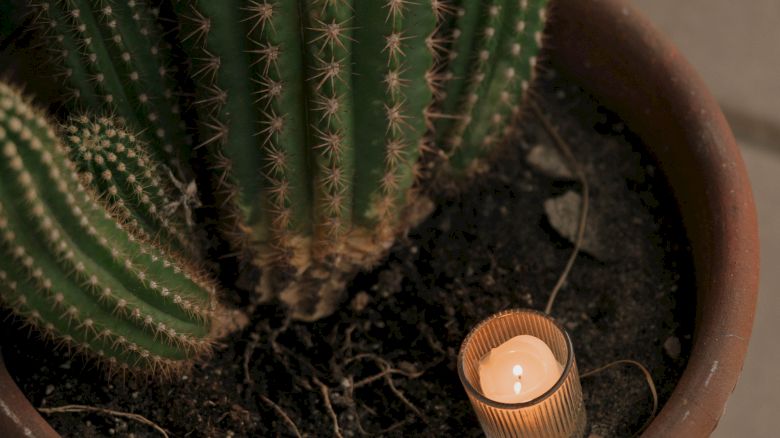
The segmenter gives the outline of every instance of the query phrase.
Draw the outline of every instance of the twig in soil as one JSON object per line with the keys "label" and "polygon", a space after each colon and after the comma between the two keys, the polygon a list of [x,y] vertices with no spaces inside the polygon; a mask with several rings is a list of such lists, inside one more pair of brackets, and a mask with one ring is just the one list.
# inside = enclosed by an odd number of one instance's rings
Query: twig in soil
{"label": "twig in soil", "polygon": [[577,177],[582,187],[582,202],[576,240],[572,251],[564,269],[553,288],[545,308],[545,313],[550,314],[557,295],[564,284],[570,272],[582,245],[587,221],[589,202],[589,187],[585,172],[580,164],[576,159],[569,145],[561,136],[557,130],[543,114],[538,106],[533,100],[529,100],[529,105],[535,116],[540,120],[549,136],[553,139],[556,146],[564,155],[567,161],[567,166]]}
{"label": "twig in soil", "polygon": [[317,377],[313,377],[314,383],[319,386],[325,405],[332,420],[333,424],[334,435],[339,438],[343,438],[339,424],[338,417],[332,405],[330,398],[329,391],[329,387],[320,381]]}
{"label": "twig in soil", "polygon": [[251,333],[250,335],[251,339],[246,348],[244,353],[243,360],[244,379],[244,383],[251,386],[254,382],[251,376],[249,369],[249,364],[254,351],[258,345],[260,337],[257,333]]}
{"label": "twig in soil", "polygon": [[153,428],[161,434],[165,438],[169,437],[168,433],[161,427],[150,420],[140,415],[136,414],[116,411],[104,408],[81,405],[65,405],[60,407],[50,408],[45,408],[41,407],[37,408],[38,411],[45,414],[58,413],[81,413],[90,412],[106,414],[106,415],[130,419],[149,426]]}
{"label": "twig in soil", "polygon": [[354,383],[352,386],[355,389],[365,386],[378,380],[390,375],[395,374],[401,374],[405,376],[413,379],[418,377],[423,373],[419,373],[412,375],[397,369],[389,368],[385,368],[380,372],[374,375],[365,378]]}
{"label": "twig in soil", "polygon": [[284,410],[275,403],[263,395],[259,396],[264,402],[268,404],[279,414],[292,430],[298,438],[302,438],[302,435],[294,421],[288,416]]}
{"label": "twig in soil", "polygon": [[269,324],[269,329],[271,332],[269,336],[269,340],[275,352],[280,353],[279,348],[280,346],[277,341],[278,337],[285,332],[286,332],[289,327],[292,318],[288,315],[283,321],[280,327],[276,329],[271,330]]}
{"label": "twig in soil", "polygon": [[431,348],[441,354],[440,358],[427,367],[425,368],[429,368],[436,365],[446,358],[447,352],[442,348],[441,344],[438,340],[433,333],[433,329],[427,324],[423,320],[419,325],[420,332],[425,336],[426,340]]}
{"label": "twig in soil", "polygon": [[[386,428],[376,432],[372,432],[366,431],[362,424],[361,415],[356,408],[354,411],[355,413],[356,425],[358,430],[362,435],[367,436],[385,436],[390,432],[395,430],[411,422],[410,417],[408,417],[402,420],[397,422]],[[360,404],[364,410],[365,409],[370,415],[376,416],[377,412],[373,409],[361,402]],[[360,402],[356,402],[356,404]]]}
{"label": "twig in soil", "polygon": [[341,355],[345,356],[349,352],[351,352],[353,346],[352,341],[352,334],[357,328],[357,326],[354,322],[347,327],[345,331],[345,339],[342,346],[340,350]]}
{"label": "twig in soil", "polygon": [[394,383],[390,374],[385,374],[385,380],[388,385],[393,393],[410,409],[419,417],[425,422],[428,422],[427,418],[423,415],[422,411],[418,408],[410,401],[405,397],[401,391],[397,389]]}
{"label": "twig in soil", "polygon": [[380,373],[373,375],[354,383],[352,386],[355,389],[377,380],[383,378],[394,394],[410,409],[425,422],[428,422],[420,409],[404,396],[402,392],[396,387],[392,379],[392,374],[401,374],[411,379],[415,379],[421,376],[426,371],[409,372],[395,368],[386,360],[374,354],[368,353],[362,353],[346,360],[345,365],[355,360],[366,359],[373,360],[381,370]]}
{"label": "twig in soil", "polygon": [[580,378],[585,378],[596,374],[607,369],[617,365],[624,364],[632,365],[638,367],[643,373],[652,394],[653,400],[653,408],[650,416],[643,425],[633,436],[635,437],[640,435],[649,425],[656,415],[658,407],[658,394],[652,376],[645,366],[635,360],[623,359],[614,361],[603,366],[589,371],[582,374]]}
{"label": "twig in soil", "polygon": [[421,376],[425,371],[410,372],[395,368],[386,360],[374,354],[368,353],[362,353],[346,360],[345,365],[356,360],[365,359],[373,360],[381,370],[380,372],[374,375],[367,377],[352,384],[352,388],[356,389],[393,374],[401,374],[411,379],[415,379]]}

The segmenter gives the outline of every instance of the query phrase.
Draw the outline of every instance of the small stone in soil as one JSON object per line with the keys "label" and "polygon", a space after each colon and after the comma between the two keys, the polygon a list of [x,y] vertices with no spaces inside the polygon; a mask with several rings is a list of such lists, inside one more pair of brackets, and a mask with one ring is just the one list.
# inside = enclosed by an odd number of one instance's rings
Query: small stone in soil
{"label": "small stone in soil", "polygon": [[[577,239],[581,211],[582,195],[572,191],[568,191],[561,196],[547,199],[544,203],[544,210],[551,226],[562,236],[574,244]],[[591,204],[586,222],[586,227],[581,246],[582,250],[602,261],[610,260],[611,251],[602,238],[602,234],[599,223]]]}
{"label": "small stone in soil", "polygon": [[526,161],[537,170],[551,177],[569,180],[575,178],[558,152],[552,146],[541,144],[536,144],[529,152],[526,157]]}
{"label": "small stone in soil", "polygon": [[663,345],[664,350],[669,357],[675,360],[679,358],[681,351],[681,344],[679,340],[676,336],[671,336],[667,338]]}
{"label": "small stone in soil", "polygon": [[353,310],[357,313],[359,313],[363,311],[369,303],[371,297],[364,291],[360,291],[362,292],[357,293],[351,302],[351,306]]}

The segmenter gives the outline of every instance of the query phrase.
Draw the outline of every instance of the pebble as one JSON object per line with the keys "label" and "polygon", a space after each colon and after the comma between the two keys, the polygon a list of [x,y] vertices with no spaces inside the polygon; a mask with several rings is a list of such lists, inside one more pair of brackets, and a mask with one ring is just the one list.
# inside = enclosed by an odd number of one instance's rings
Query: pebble
{"label": "pebble", "polygon": [[681,351],[681,347],[680,340],[675,336],[671,336],[667,338],[663,345],[664,350],[669,357],[675,360],[679,358]]}
{"label": "pebble", "polygon": [[370,301],[370,296],[365,291],[361,291],[356,294],[351,303],[351,307],[356,313],[360,313],[366,308]]}
{"label": "pebble", "polygon": [[539,144],[532,148],[526,157],[527,162],[532,166],[541,172],[551,177],[568,180],[575,178],[563,159],[553,147]]}
{"label": "pebble", "polygon": [[418,371],[417,367],[413,364],[409,362],[405,361],[401,361],[398,365],[398,368],[406,373],[411,374],[416,374]]}
{"label": "pebble", "polygon": [[[569,190],[562,195],[547,199],[544,203],[544,209],[550,225],[562,236],[573,244],[577,241],[582,202],[582,196],[576,192]],[[581,250],[603,261],[615,260],[614,248],[610,239],[608,227],[603,226],[599,216],[595,214],[597,210],[593,208],[593,201],[591,196],[591,205],[586,222],[586,226],[582,241]]]}

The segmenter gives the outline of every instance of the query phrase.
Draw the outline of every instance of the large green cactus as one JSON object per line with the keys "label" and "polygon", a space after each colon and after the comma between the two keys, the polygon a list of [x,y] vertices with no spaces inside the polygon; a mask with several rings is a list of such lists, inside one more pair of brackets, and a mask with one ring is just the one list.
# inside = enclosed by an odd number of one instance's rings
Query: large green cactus
{"label": "large green cactus", "polygon": [[[214,180],[221,207],[224,234],[251,265],[263,271],[256,289],[265,297],[278,296],[293,308],[294,317],[313,319],[331,313],[347,280],[358,270],[375,264],[396,238],[426,214],[426,202],[421,184],[421,159],[427,151],[445,158],[451,174],[471,173],[477,160],[488,155],[513,123],[532,80],[547,0],[299,0],[178,0],[171,5],[179,22],[178,41],[190,61],[189,74],[195,85],[198,143],[207,147],[216,169]],[[110,95],[119,115],[140,108],[156,114],[161,98],[149,106],[137,105],[142,92],[135,81],[126,79],[139,62],[138,70],[166,64],[162,49],[155,52],[154,64],[125,53],[114,37],[135,20],[156,16],[156,11],[137,0],[121,7],[108,0],[91,9],[89,0],[67,0],[58,7],[43,3],[66,54],[72,80],[80,86],[83,102]],[[103,69],[110,69],[116,79],[109,82],[128,96],[124,99],[112,98],[120,92],[109,91]],[[67,23],[75,28],[63,30],[58,23]],[[168,88],[157,86],[164,97]],[[146,42],[139,51],[150,52]]]}
{"label": "large green cactus", "polygon": [[442,147],[452,158],[453,167],[464,169],[493,146],[519,107],[538,47],[544,2],[510,1],[464,1],[454,5],[441,1],[304,1],[302,8],[297,2],[235,0],[220,2],[179,3],[183,40],[193,59],[201,105],[203,141],[214,141],[213,151],[223,158],[225,192],[232,202],[234,222],[228,228],[264,270],[261,292],[276,292],[302,317],[316,318],[330,312],[346,279],[358,268],[373,264],[398,234],[408,228],[421,205],[413,189],[417,174],[415,166],[425,148]]}
{"label": "large green cactus", "polygon": [[191,359],[210,352],[214,317],[217,307],[214,286],[205,276],[180,263],[154,245],[128,231],[80,184],[76,170],[48,122],[12,89],[0,82],[0,258],[0,299],[28,323],[69,348],[95,355],[105,364],[118,369],[135,368],[165,373],[189,364]]}

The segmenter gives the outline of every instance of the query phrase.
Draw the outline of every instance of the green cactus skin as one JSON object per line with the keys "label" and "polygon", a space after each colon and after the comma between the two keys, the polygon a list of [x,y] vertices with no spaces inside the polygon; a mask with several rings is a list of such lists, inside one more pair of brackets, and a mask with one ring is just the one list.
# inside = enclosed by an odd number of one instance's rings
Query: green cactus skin
{"label": "green cactus skin", "polygon": [[228,2],[181,2],[177,5],[182,25],[181,38],[192,59],[203,123],[201,137],[220,159],[226,178],[220,179],[230,209],[228,227],[238,245],[249,250],[264,273],[259,289],[263,296],[278,295],[291,306],[295,317],[312,320],[332,312],[337,301],[337,293],[357,268],[377,262],[401,226],[404,207],[416,203],[410,194],[414,178],[414,168],[427,129],[424,111],[433,99],[425,77],[433,73],[434,53],[427,41],[435,36],[437,11],[430,2],[398,2],[388,6],[378,2],[337,1],[271,2],[233,0]]}
{"label": "green cactus skin", "polygon": [[376,263],[397,236],[410,227],[425,205],[415,190],[420,155],[427,149],[444,148],[455,171],[467,170],[494,147],[519,108],[540,42],[525,35],[540,29],[545,1],[508,0],[445,2],[310,0],[299,2],[233,0],[226,2],[179,2],[176,9],[181,19],[181,38],[195,63],[193,69],[199,95],[202,138],[220,159],[222,190],[229,206],[227,227],[237,245],[249,250],[264,274],[258,289],[263,296],[279,295],[300,319],[316,319],[332,311],[346,282],[357,269]]}
{"label": "green cactus skin", "polygon": [[50,0],[35,3],[43,27],[47,29],[60,53],[62,66],[77,102],[93,112],[101,108],[114,113],[134,130],[144,129],[143,139],[153,146],[152,152],[156,159],[171,166],[181,174],[183,165],[190,157],[191,141],[186,134],[168,65],[170,56],[167,47],[162,41],[156,20],[156,11],[141,0],[120,1]]}
{"label": "green cactus skin", "polygon": [[[477,43],[472,49],[475,53],[470,71],[465,77],[466,91],[459,103],[460,116],[451,131],[444,131],[450,148],[451,162],[456,169],[465,170],[480,157],[497,145],[507,132],[517,126],[514,122],[521,111],[522,101],[526,96],[536,70],[537,54],[542,43],[542,32],[546,19],[545,3],[526,0],[492,0],[487,7],[487,15],[476,29],[473,22],[468,22],[474,14],[462,8],[458,20],[468,32],[459,32],[458,42],[462,45]],[[463,7],[479,7],[464,3]]]}
{"label": "green cactus skin", "polygon": [[[189,74],[195,84],[198,144],[206,147],[216,169],[213,178],[221,204],[223,233],[246,262],[262,271],[257,290],[263,298],[277,296],[290,305],[296,318],[314,319],[331,313],[340,298],[340,292],[354,273],[376,263],[399,236],[424,217],[430,205],[425,196],[423,176],[472,174],[514,125],[532,80],[548,0],[297,0],[178,0],[170,2],[179,20],[178,41],[190,58]],[[142,16],[155,16],[153,9],[136,0],[122,6],[108,1],[90,15],[80,12],[87,0],[68,0],[64,7],[45,6],[63,46],[66,63],[85,103],[114,95],[113,101],[139,101],[139,88],[126,78],[130,66],[106,62],[124,53],[110,40],[115,29],[94,19],[108,7],[118,26],[134,22],[132,11],[147,11]],[[130,57],[147,71],[166,63],[161,49],[155,59]],[[428,152],[447,159],[443,171],[421,167]],[[102,46],[59,23],[105,36]],[[144,110],[156,113],[163,100],[156,99]],[[141,53],[162,45],[145,42]],[[111,84],[121,88],[118,92],[106,91]],[[97,76],[110,66],[112,75]],[[156,87],[165,96],[169,88]],[[82,48],[74,57],[72,47]]]}
{"label": "green cactus skin", "polygon": [[147,152],[144,143],[110,118],[102,117],[91,120],[86,116],[72,117],[64,129],[64,142],[70,157],[78,168],[82,180],[104,199],[118,218],[146,240],[153,241],[171,251],[190,255],[197,251],[187,233],[187,225],[178,221],[178,215],[171,214],[183,203],[173,199],[176,189],[171,182],[172,175],[165,172]]}
{"label": "green cactus skin", "polygon": [[42,115],[34,109],[15,91],[0,82],[0,252],[0,296],[5,304],[29,324],[70,349],[86,353],[114,370],[143,370],[164,375],[191,364],[193,360],[210,352],[217,304],[214,284],[190,267],[183,266],[153,245],[129,232],[80,184],[75,166],[68,158],[53,129]]}

